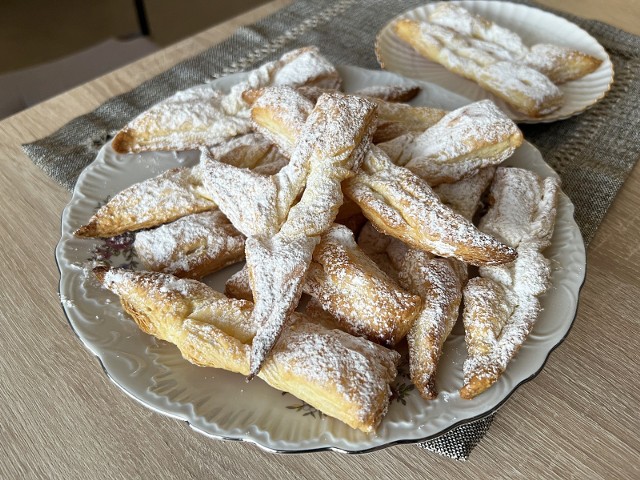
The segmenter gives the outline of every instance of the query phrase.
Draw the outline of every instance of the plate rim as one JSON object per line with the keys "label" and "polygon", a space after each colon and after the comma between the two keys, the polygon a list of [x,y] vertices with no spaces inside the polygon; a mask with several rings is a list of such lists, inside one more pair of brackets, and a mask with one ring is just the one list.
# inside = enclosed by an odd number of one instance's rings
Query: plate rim
{"label": "plate rim", "polygon": [[[291,450],[276,448],[261,443],[259,439],[245,436],[235,437],[209,432],[200,428],[182,415],[173,413],[156,406],[129,390],[110,373],[101,357],[94,348],[86,342],[74,325],[67,310],[68,306],[62,293],[64,280],[62,265],[63,249],[69,233],[64,231],[65,221],[73,204],[73,199],[82,184],[81,179],[88,174],[89,166],[95,163],[99,155],[82,171],[74,188],[71,198],[61,213],[61,237],[54,250],[56,263],[60,276],[58,284],[58,294],[63,312],[71,329],[84,347],[96,357],[100,366],[109,379],[122,390],[125,394],[151,410],[162,415],[185,422],[190,428],[207,437],[220,440],[229,440],[246,442],[257,446],[262,450],[273,453],[290,454],[329,451],[350,454],[368,453],[396,445],[421,443],[438,438],[463,425],[471,423],[491,415],[501,408],[519,387],[532,380],[540,374],[546,365],[553,351],[562,344],[569,334],[575,322],[577,315],[581,291],[585,281],[587,267],[585,246],[581,241],[581,251],[585,258],[582,270],[582,278],[580,284],[575,293],[575,307],[571,321],[566,324],[566,331],[551,347],[545,354],[540,367],[534,372],[514,385],[506,395],[497,404],[485,411],[471,417],[462,419],[436,433],[419,438],[389,440],[381,444],[359,449],[349,449],[331,445]],[[537,152],[544,164],[557,175],[546,162],[538,150],[528,142],[524,143]],[[354,69],[363,72],[371,72],[372,70],[346,65],[338,68]],[[572,216],[572,220],[582,241],[582,236]],[[574,206],[567,197],[572,213]],[[399,75],[385,70],[384,74]],[[430,83],[420,80],[415,80],[421,83]],[[439,89],[443,88],[434,84]],[[462,98],[460,94],[454,94]]]}
{"label": "plate rim", "polygon": [[[456,0],[449,2],[431,2],[405,11],[397,15],[389,21],[377,32],[374,44],[374,51],[376,59],[381,69],[404,76],[403,74],[390,70],[383,59],[381,43],[381,37],[390,27],[396,21],[416,11],[424,10],[438,3],[463,4],[482,4],[509,5],[524,10],[533,10],[549,16],[559,21],[564,22],[576,28],[595,42],[603,55],[603,65],[609,65],[610,74],[608,84],[602,92],[588,104],[574,111],[559,115],[550,114],[539,118],[531,117],[524,115],[516,117],[510,116],[514,122],[525,124],[551,123],[567,119],[580,114],[591,108],[603,99],[612,88],[615,78],[615,70],[609,54],[602,44],[586,30],[572,21],[553,12],[529,5],[499,0]],[[405,77],[429,83],[429,79],[423,78]],[[493,100],[495,96],[490,92],[483,89]],[[450,74],[460,78],[464,78],[447,70]],[[425,58],[424,60],[439,65],[439,64]],[[391,31],[389,35],[395,35]]]}

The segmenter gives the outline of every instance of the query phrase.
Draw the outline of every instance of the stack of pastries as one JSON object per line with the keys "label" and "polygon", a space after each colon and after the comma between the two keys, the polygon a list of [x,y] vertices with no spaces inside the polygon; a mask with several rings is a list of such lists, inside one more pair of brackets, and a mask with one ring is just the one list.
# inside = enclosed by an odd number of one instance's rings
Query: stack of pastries
{"label": "stack of pastries", "polygon": [[[92,272],[102,285],[119,296],[123,307],[143,331],[177,345],[185,359],[197,365],[226,369],[252,378],[258,376],[273,387],[291,393],[326,414],[365,432],[374,432],[387,410],[400,356],[396,348],[407,340],[412,380],[424,399],[435,399],[437,366],[445,341],[460,316],[464,322],[469,355],[460,394],[469,399],[481,393],[499,378],[531,329],[539,311],[538,297],[548,288],[550,269],[542,253],[552,234],[559,186],[555,179],[541,179],[529,171],[498,166],[523,142],[517,126],[490,101],[476,102],[451,112],[401,103],[418,94],[419,87],[382,86],[345,94],[338,70],[314,48],[302,48],[258,68],[227,93],[207,85],[179,93],[141,114],[116,135],[111,145],[118,153],[200,149],[200,162],[194,167],[175,168],[118,192],[74,233],[83,238],[110,237],[135,231],[134,248],[145,270],[133,271],[99,264]],[[218,292],[201,282],[204,277],[243,259],[247,265],[227,281],[225,292]],[[486,200],[486,214],[478,220],[478,212]]]}
{"label": "stack of pastries", "polygon": [[526,45],[518,34],[479,15],[471,13],[459,5],[442,2],[435,5],[426,19],[422,21],[408,18],[401,18],[393,24],[393,30],[398,38],[410,46],[420,55],[427,59],[440,64],[450,71],[477,83],[481,87],[503,100],[512,108],[533,118],[542,117],[560,109],[564,102],[563,91],[557,86],[575,80],[595,71],[603,61],[582,51],[551,44]]}

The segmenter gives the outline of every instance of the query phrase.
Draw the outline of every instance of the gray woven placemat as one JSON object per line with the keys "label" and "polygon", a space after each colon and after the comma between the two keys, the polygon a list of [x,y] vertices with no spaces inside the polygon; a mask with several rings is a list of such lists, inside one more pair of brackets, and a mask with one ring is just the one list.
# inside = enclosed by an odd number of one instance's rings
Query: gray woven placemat
{"label": "gray woven placemat", "polygon": [[[404,11],[427,2],[412,0],[322,0],[299,0],[290,6],[255,24],[240,29],[229,39],[181,63],[130,91],[109,100],[92,112],[73,120],[52,135],[22,146],[29,157],[57,182],[71,190],[83,168],[92,162],[101,146],[128,121],[154,104],[177,91],[227,74],[250,69],[278,57],[287,50],[307,45],[317,45],[328,58],[337,64],[347,64],[374,69],[378,68],[373,49],[375,35],[391,18]],[[562,177],[563,189],[572,200],[576,208],[575,216],[587,244],[591,240],[607,209],[640,155],[640,116],[634,112],[640,93],[640,38],[605,24],[555,12],[579,25],[597,39],[610,54],[617,75],[612,89],[602,102],[581,115],[556,123],[523,126],[526,138],[538,147],[545,159]],[[466,459],[491,426],[494,413],[474,422],[457,427],[441,437],[419,444],[424,448],[455,459]],[[536,4],[526,0],[515,0],[519,3]]]}

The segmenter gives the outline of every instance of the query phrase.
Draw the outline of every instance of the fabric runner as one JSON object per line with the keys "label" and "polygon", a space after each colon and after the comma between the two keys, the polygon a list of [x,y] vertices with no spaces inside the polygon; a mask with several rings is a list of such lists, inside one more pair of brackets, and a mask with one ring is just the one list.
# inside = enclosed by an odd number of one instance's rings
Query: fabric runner
{"label": "fabric runner", "polygon": [[[77,118],[49,136],[22,146],[28,156],[58,183],[71,190],[82,170],[93,161],[99,149],[130,120],[151,106],[178,91],[229,74],[251,69],[280,56],[286,51],[308,45],[317,45],[325,56],[334,63],[379,70],[373,48],[377,32],[392,18],[405,11],[427,3],[423,0],[299,0],[291,5],[252,25],[241,28],[228,39],[180,63],[128,92],[110,99],[92,112]],[[566,120],[546,124],[520,125],[526,138],[540,150],[544,158],[561,176],[564,190],[575,205],[575,217],[586,243],[591,240],[611,203],[640,155],[640,117],[635,111],[640,92],[640,38],[606,24],[554,11],[587,31],[605,47],[614,65],[615,81],[611,90],[604,99],[586,112]],[[488,430],[496,412],[482,418],[455,428],[437,438],[418,444],[423,448],[456,459],[466,459]],[[527,0],[515,0],[521,3],[547,10]]]}

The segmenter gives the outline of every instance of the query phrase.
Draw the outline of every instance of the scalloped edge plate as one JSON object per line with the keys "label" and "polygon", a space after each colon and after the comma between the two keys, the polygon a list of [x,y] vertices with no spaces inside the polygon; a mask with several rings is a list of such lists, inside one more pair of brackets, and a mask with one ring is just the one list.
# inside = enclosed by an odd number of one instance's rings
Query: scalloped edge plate
{"label": "scalloped edge plate", "polygon": [[514,110],[502,100],[483,89],[475,83],[451,72],[439,64],[422,57],[393,33],[392,24],[403,17],[424,22],[430,13],[441,2],[428,4],[403,13],[392,20],[381,29],[376,38],[375,50],[378,61],[382,68],[411,78],[430,82],[475,101],[488,98],[492,100],[515,121],[522,123],[546,123],[568,118],[578,114],[589,108],[603,98],[610,89],[613,82],[614,73],[612,64],[608,54],[599,42],[579,26],[557,15],[536,8],[509,2],[487,1],[482,0],[474,1],[464,1],[447,2],[457,4],[474,13],[479,14],[519,34],[527,46],[539,43],[552,43],[586,52],[604,61],[596,71],[582,78],[559,86],[565,96],[565,103],[562,108],[542,118],[529,117]]}
{"label": "scalloped edge plate", "polygon": [[[72,234],[107,197],[134,183],[158,174],[168,168],[196,164],[199,152],[117,155],[107,144],[99,153],[95,161],[82,172],[70,201],[62,215],[62,236],[55,252],[61,275],[59,293],[68,321],[85,346],[97,356],[108,376],[130,396],[157,412],[185,421],[194,429],[210,437],[251,442],[268,451],[286,453],[331,450],[350,453],[362,453],[400,443],[414,443],[437,437],[455,427],[491,413],[504,403],[517,387],[539,373],[552,349],[562,342],[574,321],[579,292],[585,273],[585,249],[579,230],[573,218],[573,205],[563,193],[560,198],[557,225],[548,254],[553,263],[552,289],[542,298],[543,312],[532,333],[505,374],[489,391],[471,401],[461,399],[457,392],[462,380],[462,363],[466,354],[462,332],[457,329],[447,341],[437,383],[442,394],[436,400],[426,403],[402,376],[399,387],[405,393],[393,402],[377,433],[368,435],[355,430],[304,405],[293,396],[276,391],[258,379],[247,384],[242,376],[215,369],[197,367],[182,359],[177,348],[143,333],[122,312],[117,297],[94,283],[82,268],[95,248],[105,248],[105,241],[77,239]],[[347,91],[380,84],[419,84],[424,89],[413,103],[454,109],[469,101],[433,85],[408,80],[390,73],[350,67],[339,67]],[[525,143],[506,164],[528,168],[543,176],[556,175],[533,146]],[[234,266],[210,276],[206,283],[221,290],[227,277],[240,267]],[[117,244],[109,246],[114,265],[131,260],[119,254],[128,251]],[[214,81],[221,89],[228,89],[246,74],[237,74]]]}

